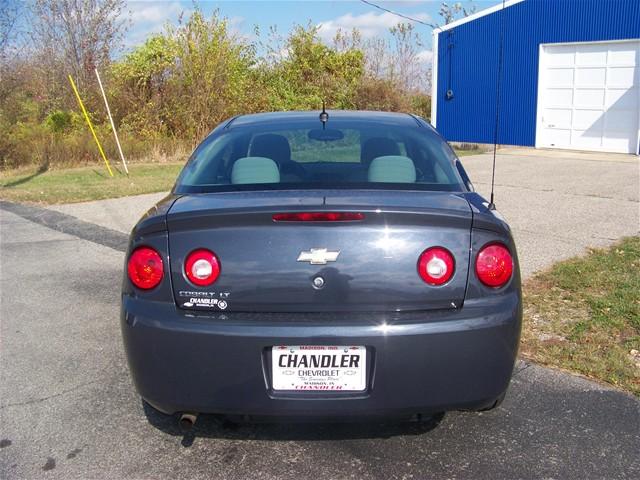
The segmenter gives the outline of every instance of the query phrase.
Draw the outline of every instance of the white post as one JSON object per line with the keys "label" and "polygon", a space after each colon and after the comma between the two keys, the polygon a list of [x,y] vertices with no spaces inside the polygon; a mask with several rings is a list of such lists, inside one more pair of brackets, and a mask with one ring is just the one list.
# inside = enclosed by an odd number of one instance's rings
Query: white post
{"label": "white post", "polygon": [[96,67],[94,70],[96,75],[103,98],[112,128],[117,146],[127,176],[129,173],[123,153],[119,140],[116,129],[110,110],[107,99],[101,80],[101,79],[98,71]]}

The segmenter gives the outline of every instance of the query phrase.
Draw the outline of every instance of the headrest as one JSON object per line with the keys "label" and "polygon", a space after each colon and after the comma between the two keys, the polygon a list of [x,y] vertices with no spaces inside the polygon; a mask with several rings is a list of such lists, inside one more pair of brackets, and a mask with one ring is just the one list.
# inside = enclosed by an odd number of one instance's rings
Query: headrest
{"label": "headrest", "polygon": [[280,183],[280,173],[277,165],[272,159],[263,157],[244,157],[236,160],[233,165],[231,175],[231,184],[249,184],[276,183]]}
{"label": "headrest", "polygon": [[262,134],[253,138],[250,148],[249,156],[260,157],[264,157],[272,159],[279,165],[283,165],[291,160],[291,149],[288,141],[285,136],[274,134]]}
{"label": "headrest", "polygon": [[372,160],[368,170],[368,178],[369,182],[400,183],[414,183],[416,180],[416,172],[414,163],[410,158],[398,155],[390,155],[388,156],[381,156]]}
{"label": "headrest", "polygon": [[368,167],[371,162],[374,158],[383,156],[400,155],[400,150],[397,143],[391,139],[386,137],[373,137],[368,139],[362,144],[361,151],[361,163]]}

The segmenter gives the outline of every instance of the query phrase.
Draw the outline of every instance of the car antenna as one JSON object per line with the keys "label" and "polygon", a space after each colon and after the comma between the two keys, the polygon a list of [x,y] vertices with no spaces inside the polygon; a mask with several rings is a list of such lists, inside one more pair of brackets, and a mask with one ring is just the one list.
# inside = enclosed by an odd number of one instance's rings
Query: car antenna
{"label": "car antenna", "polygon": [[329,114],[326,112],[325,107],[325,102],[323,98],[322,105],[322,111],[319,116],[320,121],[321,121],[323,126],[323,130],[325,129],[326,125],[327,122],[329,118]]}
{"label": "car antenna", "polygon": [[491,186],[490,201],[488,206],[489,210],[495,210],[494,195],[495,173],[498,136],[499,120],[500,95],[503,60],[503,41],[505,20],[504,18],[505,0],[502,1],[501,20],[501,25],[499,35],[498,69],[496,83],[496,105],[495,116],[494,135],[493,156],[492,175]]}

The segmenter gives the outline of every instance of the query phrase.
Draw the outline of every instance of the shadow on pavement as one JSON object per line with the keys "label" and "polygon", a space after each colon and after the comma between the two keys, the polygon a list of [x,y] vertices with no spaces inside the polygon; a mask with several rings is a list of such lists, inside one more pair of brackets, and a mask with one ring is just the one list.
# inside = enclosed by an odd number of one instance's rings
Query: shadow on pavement
{"label": "shadow on pavement", "polygon": [[242,440],[294,441],[373,439],[386,439],[398,436],[415,436],[424,434],[438,427],[444,417],[443,413],[424,418],[420,421],[384,421],[379,419],[356,421],[333,421],[321,422],[281,421],[262,419],[253,422],[236,421],[236,418],[219,415],[200,415],[194,427],[185,432],[180,429],[177,415],[165,415],[142,401],[144,412],[150,424],[164,433],[175,436],[182,436],[182,446],[189,447],[197,437]]}

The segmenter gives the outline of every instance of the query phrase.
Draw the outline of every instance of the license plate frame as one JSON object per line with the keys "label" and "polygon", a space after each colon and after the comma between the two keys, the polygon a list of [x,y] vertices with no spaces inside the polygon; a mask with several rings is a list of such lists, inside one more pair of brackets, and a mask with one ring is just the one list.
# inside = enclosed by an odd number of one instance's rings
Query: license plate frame
{"label": "license plate frame", "polygon": [[280,345],[271,347],[271,386],[274,392],[306,392],[353,393],[364,392],[367,388],[367,376],[370,353],[365,346],[315,345]]}

